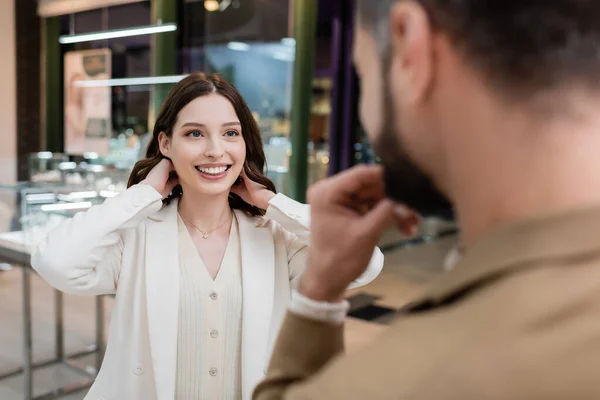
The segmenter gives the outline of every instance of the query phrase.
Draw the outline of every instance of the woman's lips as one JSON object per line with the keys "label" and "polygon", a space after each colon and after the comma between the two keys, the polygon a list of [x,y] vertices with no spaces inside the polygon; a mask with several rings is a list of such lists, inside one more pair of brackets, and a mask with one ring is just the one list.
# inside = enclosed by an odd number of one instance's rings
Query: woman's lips
{"label": "woman's lips", "polygon": [[227,175],[230,166],[206,167],[202,167],[196,166],[196,170],[200,173],[200,175],[203,179],[210,180],[219,180],[223,178]]}

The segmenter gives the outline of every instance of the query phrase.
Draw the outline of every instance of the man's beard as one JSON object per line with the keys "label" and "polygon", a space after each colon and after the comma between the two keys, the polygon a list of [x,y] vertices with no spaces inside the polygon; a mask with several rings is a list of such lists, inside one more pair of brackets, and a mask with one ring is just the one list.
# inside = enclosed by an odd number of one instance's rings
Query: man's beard
{"label": "man's beard", "polygon": [[390,199],[409,207],[424,217],[431,216],[441,216],[446,217],[452,214],[452,205],[446,196],[435,186],[430,178],[418,167],[412,162],[399,142],[398,136],[394,130],[397,126],[392,109],[393,105],[389,85],[385,84],[383,88],[385,92],[383,104],[384,113],[383,120],[384,131],[379,132],[378,139],[374,146],[377,155],[381,158],[384,169],[384,179],[386,194]]}

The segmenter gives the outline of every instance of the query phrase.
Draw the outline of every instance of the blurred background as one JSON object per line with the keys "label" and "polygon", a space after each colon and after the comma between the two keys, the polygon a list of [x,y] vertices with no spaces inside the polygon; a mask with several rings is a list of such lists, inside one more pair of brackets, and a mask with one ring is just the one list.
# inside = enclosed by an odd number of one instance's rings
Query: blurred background
{"label": "blurred background", "polygon": [[143,152],[158,109],[170,87],[188,73],[199,71],[220,73],[233,83],[243,95],[260,126],[267,156],[268,172],[280,191],[303,201],[306,185],[358,163],[373,161],[373,155],[357,120],[357,83],[351,62],[352,20],[352,1],[340,0],[303,1],[279,0],[39,0],[2,1],[6,28],[14,25],[14,30],[2,38],[5,57],[16,62],[4,64],[5,93],[17,92],[16,99],[5,96],[3,110],[16,135],[10,138],[17,145],[4,147],[3,162],[7,166],[1,180],[46,181],[61,178],[76,183],[91,171],[96,178],[108,169],[128,170]]}

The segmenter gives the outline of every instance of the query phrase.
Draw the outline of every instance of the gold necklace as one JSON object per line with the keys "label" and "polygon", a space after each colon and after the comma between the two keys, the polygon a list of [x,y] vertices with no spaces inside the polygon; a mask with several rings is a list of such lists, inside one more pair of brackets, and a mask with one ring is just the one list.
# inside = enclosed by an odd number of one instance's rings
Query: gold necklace
{"label": "gold necklace", "polygon": [[202,233],[203,240],[204,239],[208,239],[209,235],[209,233],[211,233],[219,229],[225,225],[226,225],[229,220],[229,215],[227,218],[224,223],[213,229],[208,231],[204,231],[198,227],[192,222],[185,217],[180,213],[179,215],[186,221],[192,225],[194,227],[200,232]]}

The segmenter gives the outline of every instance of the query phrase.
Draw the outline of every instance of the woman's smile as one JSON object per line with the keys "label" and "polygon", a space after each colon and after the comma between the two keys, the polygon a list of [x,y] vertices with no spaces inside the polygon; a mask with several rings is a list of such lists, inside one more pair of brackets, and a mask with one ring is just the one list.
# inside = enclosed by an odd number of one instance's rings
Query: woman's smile
{"label": "woman's smile", "polygon": [[211,181],[223,179],[227,175],[230,168],[231,168],[231,164],[214,164],[212,165],[205,165],[195,166],[195,168],[199,173],[202,178],[208,180],[213,180]]}

